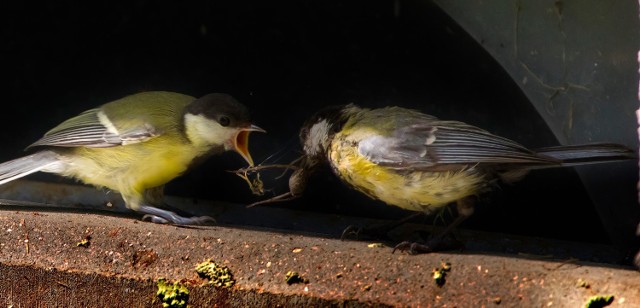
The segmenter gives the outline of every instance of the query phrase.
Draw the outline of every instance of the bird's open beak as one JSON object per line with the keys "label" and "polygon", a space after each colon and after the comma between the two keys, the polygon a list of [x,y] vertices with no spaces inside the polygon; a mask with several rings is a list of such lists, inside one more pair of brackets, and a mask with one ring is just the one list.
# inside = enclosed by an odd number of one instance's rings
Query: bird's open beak
{"label": "bird's open beak", "polygon": [[258,126],[252,125],[248,127],[243,128],[239,131],[234,139],[233,145],[235,150],[247,161],[250,166],[253,166],[254,164],[253,160],[249,152],[249,134],[254,131],[266,133],[266,131]]}

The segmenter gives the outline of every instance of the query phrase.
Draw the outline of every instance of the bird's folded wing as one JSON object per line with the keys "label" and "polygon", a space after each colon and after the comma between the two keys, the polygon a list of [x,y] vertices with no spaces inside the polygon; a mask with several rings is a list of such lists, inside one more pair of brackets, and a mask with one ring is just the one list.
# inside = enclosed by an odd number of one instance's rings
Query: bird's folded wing
{"label": "bird's folded wing", "polygon": [[494,135],[481,129],[461,122],[434,120],[427,123],[414,123],[396,128],[393,133],[388,136],[375,135],[365,138],[359,142],[358,147],[359,153],[374,163],[400,169],[424,169],[440,165],[457,164],[558,164],[554,158],[538,155],[534,152],[508,139]]}
{"label": "bird's folded wing", "polygon": [[43,137],[28,147],[43,146],[78,147],[110,147],[129,144],[136,143],[148,140],[161,134],[156,128],[149,124],[143,123],[140,125],[123,129],[118,129],[99,108],[84,111],[79,115],[64,122],[47,132]]}

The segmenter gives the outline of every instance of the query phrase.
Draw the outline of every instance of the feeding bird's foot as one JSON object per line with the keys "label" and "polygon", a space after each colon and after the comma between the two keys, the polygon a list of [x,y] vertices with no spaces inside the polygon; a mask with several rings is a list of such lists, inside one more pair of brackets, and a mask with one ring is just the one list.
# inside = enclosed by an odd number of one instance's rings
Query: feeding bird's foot
{"label": "feeding bird's foot", "polygon": [[349,238],[360,239],[370,239],[383,240],[388,239],[388,232],[392,230],[393,228],[390,229],[387,224],[382,225],[369,227],[363,227],[359,226],[351,225],[344,229],[341,236],[341,241]]}
{"label": "feeding bird's foot", "polygon": [[363,229],[363,227],[359,227],[352,225],[348,225],[343,231],[341,235],[341,240],[345,240],[346,239],[352,235],[357,239],[362,231]]}
{"label": "feeding bird's foot", "polygon": [[397,250],[402,252],[406,251],[408,254],[413,255],[426,253],[430,253],[440,251],[447,251],[462,248],[463,244],[459,241],[450,237],[446,237],[438,236],[425,243],[421,243],[406,241],[401,242],[395,246],[392,252],[393,253]]}
{"label": "feeding bird's foot", "polygon": [[406,223],[412,220],[417,217],[423,216],[423,213],[414,213],[402,219],[396,221],[392,221],[372,226],[366,227],[361,227],[350,225],[342,232],[341,240],[347,239],[351,234],[358,240],[362,234],[367,238],[378,239],[380,240],[389,239],[389,232]]}

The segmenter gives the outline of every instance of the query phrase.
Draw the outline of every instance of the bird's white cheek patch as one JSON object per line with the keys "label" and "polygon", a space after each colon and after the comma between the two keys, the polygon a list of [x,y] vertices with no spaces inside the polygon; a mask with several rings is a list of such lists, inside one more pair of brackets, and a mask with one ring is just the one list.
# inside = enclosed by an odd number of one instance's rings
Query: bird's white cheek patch
{"label": "bird's white cheek patch", "polygon": [[206,146],[221,145],[235,136],[237,130],[230,128],[221,126],[218,122],[209,119],[199,115],[187,114],[185,116],[185,122],[186,134],[188,138],[194,145],[201,146]]}
{"label": "bird's white cheek patch", "polygon": [[308,154],[313,155],[319,153],[322,147],[327,146],[324,144],[329,134],[329,125],[326,119],[323,120],[315,124],[310,128],[309,133],[305,142],[304,149]]}

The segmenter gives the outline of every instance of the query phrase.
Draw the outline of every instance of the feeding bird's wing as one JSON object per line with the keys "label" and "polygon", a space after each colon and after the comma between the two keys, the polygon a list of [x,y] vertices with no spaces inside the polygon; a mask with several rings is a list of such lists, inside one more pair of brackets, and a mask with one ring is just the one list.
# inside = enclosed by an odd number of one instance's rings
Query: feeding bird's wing
{"label": "feeding bird's wing", "polygon": [[77,116],[67,120],[49,131],[40,139],[28,147],[43,146],[76,147],[92,147],[97,148],[131,144],[146,141],[161,134],[154,126],[144,123],[140,125],[125,127],[117,127],[106,115],[100,108],[95,108],[84,112]]}
{"label": "feeding bird's wing", "polygon": [[459,164],[469,165],[486,164],[560,164],[560,160],[547,156],[539,155],[515,142],[505,138],[497,136],[479,128],[457,121],[442,121],[429,116],[422,117],[414,114],[400,120],[396,119],[392,134],[383,135],[376,134],[363,138],[358,144],[359,153],[374,163],[400,169],[418,169],[429,168],[440,165]]}

